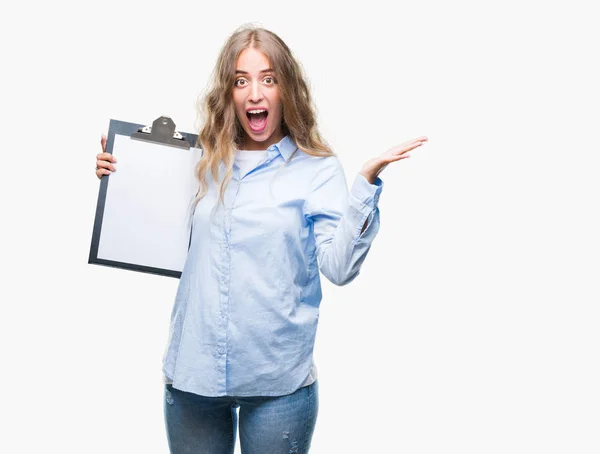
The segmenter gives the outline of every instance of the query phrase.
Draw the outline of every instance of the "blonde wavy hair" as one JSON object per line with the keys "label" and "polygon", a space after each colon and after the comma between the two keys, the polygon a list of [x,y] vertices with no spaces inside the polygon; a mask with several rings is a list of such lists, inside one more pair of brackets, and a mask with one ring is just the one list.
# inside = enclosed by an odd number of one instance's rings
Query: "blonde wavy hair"
{"label": "blonde wavy hair", "polygon": [[[323,157],[335,154],[322,138],[318,130],[316,119],[316,111],[303,70],[284,41],[273,32],[251,24],[245,24],[234,31],[222,47],[205,94],[198,102],[198,116],[203,125],[200,131],[196,146],[203,149],[203,155],[196,165],[195,172],[200,184],[192,204],[193,208],[207,194],[208,186],[206,179],[209,169],[214,180],[218,184],[219,163],[223,162],[227,170],[219,189],[219,198],[224,204],[224,193],[233,173],[234,150],[241,148],[245,132],[236,116],[233,100],[233,92],[237,59],[243,50],[253,47],[265,54],[273,69],[278,82],[283,109],[282,130],[284,135],[288,134],[300,150],[310,155]],[[294,157],[294,153],[284,165]]]}

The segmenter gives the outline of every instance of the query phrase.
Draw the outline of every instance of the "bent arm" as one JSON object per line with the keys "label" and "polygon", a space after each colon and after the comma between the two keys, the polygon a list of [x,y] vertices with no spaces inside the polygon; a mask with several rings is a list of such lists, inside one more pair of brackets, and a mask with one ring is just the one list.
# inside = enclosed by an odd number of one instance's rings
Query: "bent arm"
{"label": "bent arm", "polygon": [[348,192],[344,171],[337,157],[329,157],[326,166],[318,172],[313,181],[312,189],[306,203],[306,216],[312,222],[317,252],[317,259],[321,273],[336,285],[346,285],[357,276],[380,226],[378,202],[384,182],[378,177],[371,185],[362,174],[357,174],[350,191]]}

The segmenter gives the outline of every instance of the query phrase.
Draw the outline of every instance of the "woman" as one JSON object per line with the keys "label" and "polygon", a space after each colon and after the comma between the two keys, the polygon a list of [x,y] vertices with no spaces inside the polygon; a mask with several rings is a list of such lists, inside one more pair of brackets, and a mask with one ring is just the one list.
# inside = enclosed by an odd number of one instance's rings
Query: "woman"
{"label": "woman", "polygon": [[[356,277],[379,228],[379,212],[377,205],[383,184],[378,175],[388,164],[409,157],[409,151],[422,145],[428,138],[421,137],[394,147],[364,164],[349,193],[341,163],[318,133],[312,101],[302,70],[285,43],[275,34],[262,28],[243,27],[235,31],[223,46],[215,68],[213,84],[203,101],[204,122],[197,143],[204,152],[196,168],[199,185],[193,213],[192,239],[177,291],[163,365],[165,381],[165,421],[171,453],[233,453],[239,417],[241,451],[245,454],[308,453],[318,411],[318,394],[316,368],[312,356],[321,298],[319,271],[336,285],[345,285]],[[99,179],[115,170],[115,159],[105,151],[106,140],[103,136],[96,172]]]}

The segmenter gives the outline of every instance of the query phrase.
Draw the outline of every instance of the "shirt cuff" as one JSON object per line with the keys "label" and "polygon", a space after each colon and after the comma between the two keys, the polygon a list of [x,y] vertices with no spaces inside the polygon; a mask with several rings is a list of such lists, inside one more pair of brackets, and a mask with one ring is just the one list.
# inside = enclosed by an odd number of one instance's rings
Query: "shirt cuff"
{"label": "shirt cuff", "polygon": [[377,206],[383,186],[383,182],[378,176],[373,184],[370,184],[362,174],[358,173],[352,186],[350,193],[350,201],[353,206],[364,214],[368,214]]}

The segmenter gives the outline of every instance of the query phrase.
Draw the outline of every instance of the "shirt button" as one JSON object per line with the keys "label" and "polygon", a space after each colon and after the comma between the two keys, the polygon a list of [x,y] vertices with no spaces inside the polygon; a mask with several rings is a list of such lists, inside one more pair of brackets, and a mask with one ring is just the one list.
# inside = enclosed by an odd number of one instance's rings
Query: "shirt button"
{"label": "shirt button", "polygon": [[224,348],[220,347],[217,350],[218,354],[223,355],[225,352]]}

